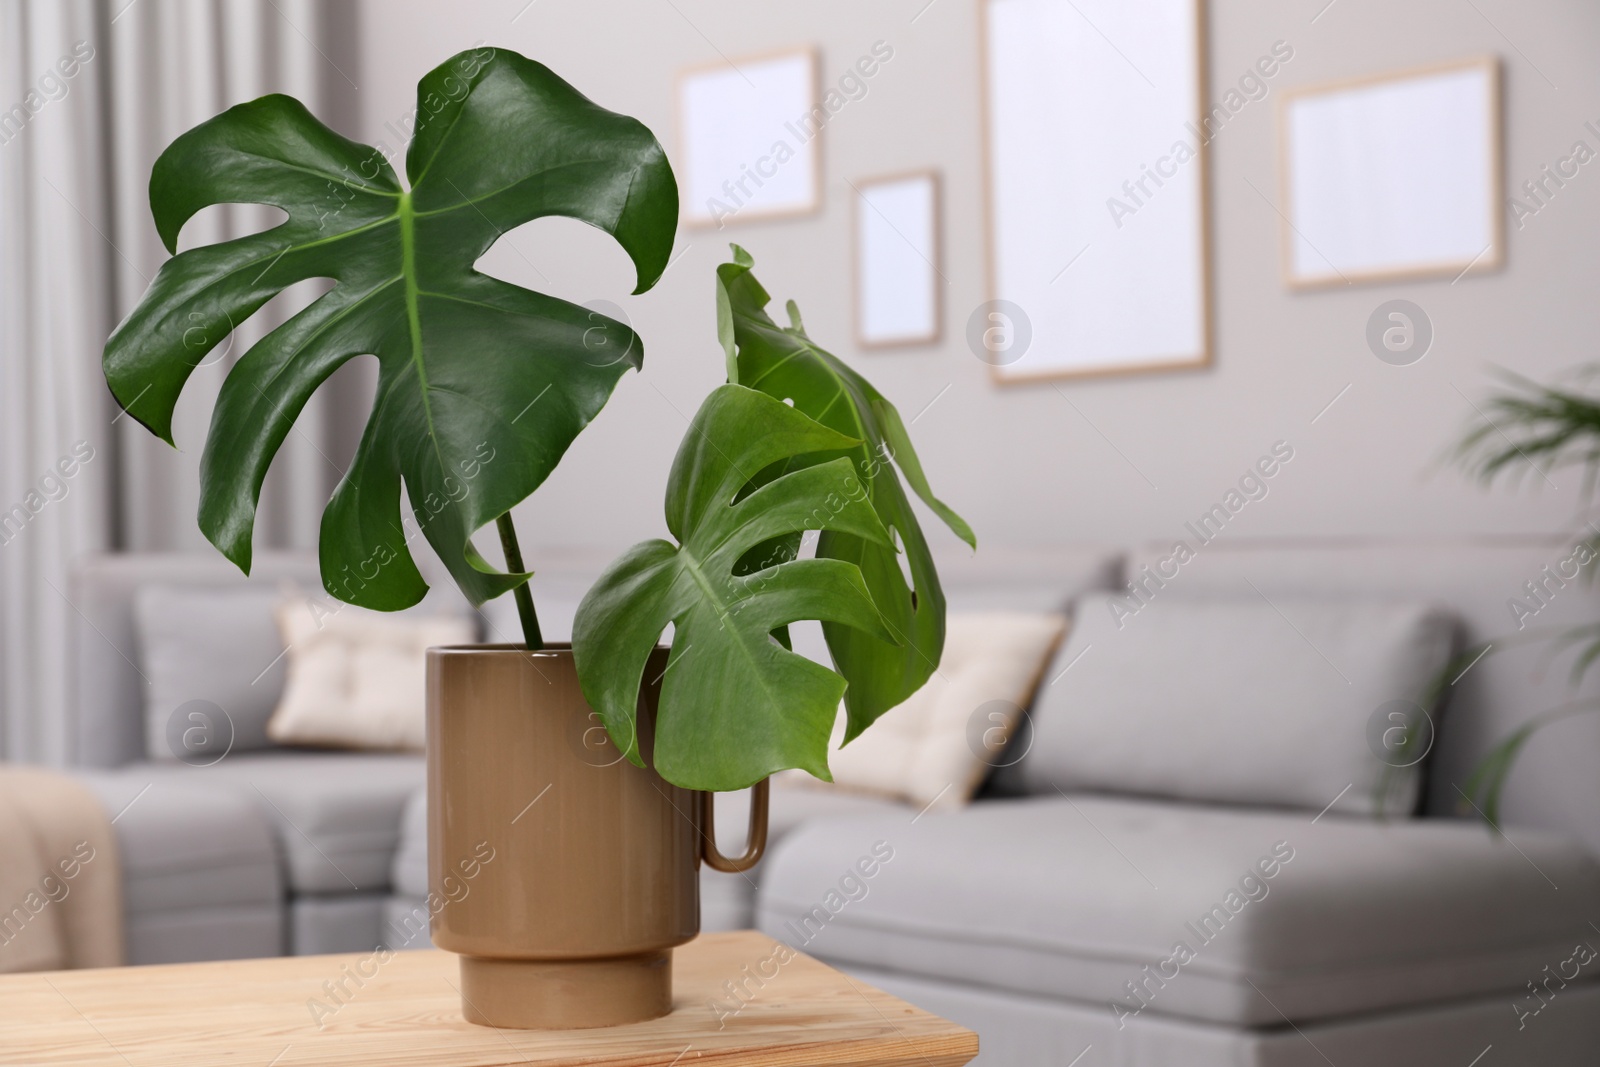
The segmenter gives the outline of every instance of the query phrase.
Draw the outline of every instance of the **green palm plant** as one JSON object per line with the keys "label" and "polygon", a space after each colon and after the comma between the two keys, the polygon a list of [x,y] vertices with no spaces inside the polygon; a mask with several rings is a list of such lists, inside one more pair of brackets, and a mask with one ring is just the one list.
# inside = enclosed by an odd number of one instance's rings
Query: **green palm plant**
{"label": "green palm plant", "polygon": [[[1584,389],[1600,372],[1600,366],[1586,366],[1570,375],[1571,385],[1545,385],[1509,371],[1501,372],[1503,387],[1483,402],[1481,416],[1453,447],[1450,458],[1485,487],[1503,479],[1515,485],[1532,476],[1546,477],[1548,470],[1578,467],[1582,473],[1582,500],[1590,504],[1600,483],[1600,397]],[[1575,699],[1534,717],[1497,743],[1472,771],[1464,790],[1469,801],[1492,825],[1498,825],[1502,791],[1525,745],[1545,726],[1579,715],[1600,712],[1600,703]],[[1531,630],[1466,650],[1449,670],[1452,675],[1489,651],[1534,642],[1547,644],[1552,657],[1572,654],[1568,682],[1575,691],[1600,659],[1600,621],[1559,628]],[[1600,533],[1591,521],[1587,526],[1592,535],[1578,545],[1590,561],[1600,557]]]}

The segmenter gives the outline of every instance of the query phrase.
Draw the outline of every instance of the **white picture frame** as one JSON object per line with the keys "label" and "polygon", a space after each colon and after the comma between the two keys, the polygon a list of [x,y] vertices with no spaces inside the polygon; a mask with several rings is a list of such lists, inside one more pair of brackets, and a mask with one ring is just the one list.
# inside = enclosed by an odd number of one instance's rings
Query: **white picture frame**
{"label": "white picture frame", "polygon": [[855,331],[860,348],[885,348],[936,343],[940,339],[942,316],[941,234],[940,229],[941,195],[939,174],[931,169],[868,178],[855,182]]}
{"label": "white picture frame", "polygon": [[1505,245],[1499,61],[1493,57],[1474,58],[1289,90],[1279,102],[1283,271],[1289,287],[1298,289],[1435,276],[1457,276],[1503,266]]}
{"label": "white picture frame", "polygon": [[[1100,375],[1202,368],[1212,363],[1207,154],[1204,120],[1204,0],[1073,0],[985,0],[981,20],[984,99],[989,303],[967,325],[968,341],[1000,384]],[[1130,199],[1123,183],[1142,181],[1148,195]],[[987,354],[989,337],[1006,339],[1007,352]],[[1153,167],[1169,172],[1157,182],[1148,175]]]}
{"label": "white picture frame", "polygon": [[686,226],[723,228],[731,223],[800,216],[817,211],[821,204],[821,138],[826,115],[819,106],[818,54],[813,47],[800,47],[682,70],[676,86],[679,152],[676,164],[680,183],[682,220]]}

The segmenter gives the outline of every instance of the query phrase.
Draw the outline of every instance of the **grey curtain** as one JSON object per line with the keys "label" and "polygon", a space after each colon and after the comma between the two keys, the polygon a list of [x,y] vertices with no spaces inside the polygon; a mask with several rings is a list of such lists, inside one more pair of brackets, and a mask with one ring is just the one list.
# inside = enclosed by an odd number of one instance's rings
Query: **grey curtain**
{"label": "grey curtain", "polygon": [[[316,295],[316,282],[287,293],[224,341],[194,371],[175,418],[176,453],[116,410],[99,375],[99,352],[107,334],[138,299],[166,256],[150,219],[146,187],[154,159],[173,137],[227,107],[269,92],[290,92],[341,132],[353,133],[358,74],[354,67],[355,4],[291,0],[0,0],[0,482],[0,756],[56,763],[71,758],[60,726],[68,676],[65,623],[74,610],[68,576],[75,557],[97,551],[212,550],[196,528],[199,460],[216,391],[228,369],[253,342]],[[263,493],[256,534],[257,548],[312,548],[322,508],[351,454],[372,372],[358,360],[308,406],[281,451]],[[209,208],[185,227],[180,249],[270,227],[279,213],[256,205]]]}

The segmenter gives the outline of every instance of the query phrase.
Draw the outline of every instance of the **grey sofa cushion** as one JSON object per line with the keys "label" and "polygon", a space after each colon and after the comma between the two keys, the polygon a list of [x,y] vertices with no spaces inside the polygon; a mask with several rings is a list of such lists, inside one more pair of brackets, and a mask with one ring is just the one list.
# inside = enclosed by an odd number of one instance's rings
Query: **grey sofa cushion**
{"label": "grey sofa cushion", "polygon": [[1411,813],[1419,797],[1420,763],[1406,753],[1380,758],[1383,729],[1373,730],[1374,716],[1412,715],[1450,659],[1454,632],[1452,617],[1423,603],[1318,597],[1165,599],[1158,592],[1147,605],[1120,595],[1095,594],[1080,598],[1069,635],[1033,706],[1034,745],[1021,766],[1031,792],[1099,790],[1218,802],[1286,806],[1354,813]]}
{"label": "grey sofa cushion", "polygon": [[140,666],[134,603],[138,590],[157,585],[188,588],[274,588],[285,580],[310,589],[321,584],[315,553],[256,552],[248,580],[228,561],[210,549],[203,552],[123,553],[84,556],[74,561],[68,594],[75,610],[71,615],[68,647],[71,669],[66,715],[73,764],[110,768],[149,758],[144,729],[148,684]]}
{"label": "grey sofa cushion", "polygon": [[[1159,595],[1162,599],[1251,594],[1251,584],[1275,601],[1290,596],[1387,596],[1446,603],[1464,622],[1464,647],[1495,646],[1452,684],[1428,772],[1429,795],[1425,810],[1443,815],[1455,814],[1473,768],[1504,738],[1536,716],[1567,701],[1600,699],[1600,671],[1592,671],[1576,692],[1569,682],[1566,657],[1551,664],[1551,643],[1526,639],[1535,629],[1551,633],[1594,621],[1600,611],[1600,588],[1571,572],[1574,542],[1588,535],[1583,531],[1544,537],[1504,536],[1233,539],[1231,533],[1207,546]],[[1566,830],[1600,853],[1600,774],[1593,773],[1593,754],[1600,751],[1600,716],[1579,715],[1532,737],[1506,784],[1501,822]],[[1139,574],[1171,553],[1171,542],[1137,548],[1128,571]],[[1535,618],[1518,620],[1515,606],[1539,608]],[[1530,581],[1545,606],[1527,594]]]}
{"label": "grey sofa cushion", "polygon": [[851,977],[980,1033],[983,1064],[1070,1067],[1073,1056],[1082,1055],[1076,1067],[1345,1067],[1475,1067],[1489,1067],[1504,1052],[1504,1067],[1594,1067],[1594,1049],[1600,1046],[1600,981],[1569,986],[1524,1028],[1501,995],[1324,1022],[1254,1028],[1225,1027],[1146,1013],[1132,1020],[1118,1020],[1104,1006],[981,988],[961,983],[853,966],[846,968]]}
{"label": "grey sofa cushion", "polygon": [[288,904],[289,954],[294,955],[371,952],[389,940],[383,928],[389,895],[381,893],[345,893],[331,896],[307,895],[297,896]]}
{"label": "grey sofa cushion", "polygon": [[[148,684],[145,694],[145,733],[147,757],[153,760],[205,761],[208,755],[271,748],[265,726],[284,690],[286,656],[272,611],[283,594],[273,588],[187,588],[157,585],[138,590],[134,603],[140,663]],[[211,705],[223,713],[218,719]]]}
{"label": "grey sofa cushion", "polygon": [[282,901],[269,904],[194,907],[182,910],[153,912],[129,920],[127,928],[127,962],[131,965],[181,963],[212,960],[251,959],[284,955],[285,946],[285,916]]}
{"label": "grey sofa cushion", "polygon": [[[887,819],[907,823],[917,815],[916,809],[886,798],[838,789],[773,785],[770,796],[768,854],[791,833],[812,820],[834,816],[866,813],[881,814]],[[757,892],[769,864],[764,859],[754,870],[739,875],[720,872],[703,865],[701,870],[702,928],[707,931],[745,929],[755,926]],[[749,790],[716,794],[716,836],[719,848],[727,855],[738,855],[744,848],[749,809]]]}
{"label": "grey sofa cushion", "polygon": [[[1093,1004],[1115,1016],[1114,1003],[1141,1016],[1168,1014],[1234,1025],[1275,1025],[1496,993],[1517,1001],[1530,978],[1571,958],[1578,942],[1598,943],[1587,910],[1600,892],[1600,866],[1566,836],[1520,830],[1501,840],[1480,825],[1435,819],[1385,823],[1328,815],[1313,822],[1308,816],[1080,796],[989,802],[911,823],[887,814],[818,820],[788,835],[767,861],[758,910],[762,930],[825,960]],[[858,874],[863,857],[877,860],[872,876]]]}
{"label": "grey sofa cushion", "polygon": [[384,944],[393,951],[432,948],[430,925],[430,912],[427,898],[397,894],[388,898],[384,903],[381,932]]}
{"label": "grey sofa cushion", "polygon": [[748,873],[749,878],[717,871],[702,864],[699,878],[701,932],[715,932],[750,929],[755,925],[756,895],[760,867]]}
{"label": "grey sofa cushion", "polygon": [[354,754],[281,749],[266,752],[234,754],[209,767],[191,767],[181,764],[147,764],[127,772],[156,780],[226,790],[251,802],[273,827],[284,862],[285,879],[292,892],[338,894],[386,890],[400,837],[401,814],[407,800],[425,781],[424,759],[419,755],[367,753]]}
{"label": "grey sofa cushion", "polygon": [[400,838],[391,869],[391,884],[396,895],[417,899],[425,899],[428,893],[428,858],[427,799],[425,787],[420,787],[407,798],[401,815]]}
{"label": "grey sofa cushion", "polygon": [[80,772],[80,778],[100,797],[115,828],[122,872],[128,963],[134,964],[279,955],[284,947],[282,884],[275,831],[255,802],[231,792],[125,772]]}

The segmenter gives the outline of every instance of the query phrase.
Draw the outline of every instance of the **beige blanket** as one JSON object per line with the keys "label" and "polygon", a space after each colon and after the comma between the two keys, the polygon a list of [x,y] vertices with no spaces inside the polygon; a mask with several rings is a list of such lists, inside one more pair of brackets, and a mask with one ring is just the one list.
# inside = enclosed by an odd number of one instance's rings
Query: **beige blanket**
{"label": "beige blanket", "polygon": [[112,828],[100,801],[80,783],[61,774],[33,767],[0,764],[0,973],[120,965],[124,958],[120,867]]}

